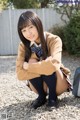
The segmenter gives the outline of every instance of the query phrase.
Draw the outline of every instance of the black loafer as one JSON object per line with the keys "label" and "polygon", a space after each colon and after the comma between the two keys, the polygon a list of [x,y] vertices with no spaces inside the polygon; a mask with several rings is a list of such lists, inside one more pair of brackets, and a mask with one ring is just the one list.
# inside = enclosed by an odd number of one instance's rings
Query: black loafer
{"label": "black loafer", "polygon": [[55,100],[49,100],[47,106],[48,107],[52,107],[50,108],[54,107],[57,108],[58,106],[58,100],[54,101]]}
{"label": "black loafer", "polygon": [[45,104],[46,102],[46,98],[42,99],[41,98],[38,98],[32,103],[31,108],[32,108],[36,109],[41,106]]}

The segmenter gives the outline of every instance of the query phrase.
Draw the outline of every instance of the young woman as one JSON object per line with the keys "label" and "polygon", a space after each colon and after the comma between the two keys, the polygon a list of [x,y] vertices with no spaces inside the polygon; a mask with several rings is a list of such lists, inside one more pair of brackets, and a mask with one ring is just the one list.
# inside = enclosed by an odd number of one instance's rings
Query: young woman
{"label": "young woman", "polygon": [[[62,46],[62,42],[60,38],[56,35],[54,35],[48,32],[44,32],[43,30],[43,26],[41,21],[35,12],[27,11],[20,15],[18,23],[18,33],[20,38],[22,42],[19,44],[17,60],[16,61],[16,68],[17,76],[19,80],[27,80],[29,81],[29,85],[27,86],[31,87],[29,88],[38,94],[38,98],[33,102],[32,107],[35,109],[45,104],[46,102],[46,95],[50,96],[48,98],[48,104],[46,104],[50,107],[56,107],[57,105],[57,96],[61,94],[72,86],[70,84],[68,81],[68,75],[70,74],[70,70],[64,67],[62,63],[61,64]],[[47,90],[49,90],[49,93],[47,94]]]}

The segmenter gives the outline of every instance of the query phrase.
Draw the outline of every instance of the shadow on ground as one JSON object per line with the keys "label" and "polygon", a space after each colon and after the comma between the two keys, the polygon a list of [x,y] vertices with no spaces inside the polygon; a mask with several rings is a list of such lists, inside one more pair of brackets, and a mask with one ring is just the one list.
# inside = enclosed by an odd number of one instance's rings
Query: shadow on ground
{"label": "shadow on ground", "polygon": [[0,114],[1,118],[0,120],[4,120],[5,118],[9,120],[37,120],[36,117],[37,114],[39,116],[38,118],[39,120],[39,118],[41,114],[45,114],[47,111],[49,115],[49,112],[54,112],[54,110],[56,110],[56,112],[60,111],[58,110],[62,108],[63,110],[66,106],[69,107],[67,106],[74,107],[80,109],[80,99],[78,98],[73,97],[75,96],[68,96],[70,97],[61,98],[63,99],[59,100],[59,108],[55,109],[51,110],[47,107],[46,106],[46,105],[43,106],[38,108],[38,109],[35,110],[31,108],[30,107],[32,101],[28,101],[16,104],[13,104],[5,107],[0,110]]}

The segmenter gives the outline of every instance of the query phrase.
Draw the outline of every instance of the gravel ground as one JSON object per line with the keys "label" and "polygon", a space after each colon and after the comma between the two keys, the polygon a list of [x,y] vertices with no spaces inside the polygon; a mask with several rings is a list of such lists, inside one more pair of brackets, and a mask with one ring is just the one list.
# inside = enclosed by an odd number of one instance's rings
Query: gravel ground
{"label": "gravel ground", "polygon": [[[35,99],[36,99],[37,95],[33,92],[29,90],[29,89],[26,85],[26,81],[24,82],[17,80],[15,70],[15,64],[16,56],[0,56],[0,120],[80,120],[80,98],[75,98],[72,94],[71,92],[66,92],[59,96],[59,108],[51,110],[46,107],[46,105],[43,106],[35,110],[31,109],[30,106],[31,102]],[[71,82],[73,82],[73,77],[75,69],[80,66],[80,58],[78,58],[64,54],[62,60],[64,65],[66,65],[66,67],[70,68],[72,74],[71,75]]]}

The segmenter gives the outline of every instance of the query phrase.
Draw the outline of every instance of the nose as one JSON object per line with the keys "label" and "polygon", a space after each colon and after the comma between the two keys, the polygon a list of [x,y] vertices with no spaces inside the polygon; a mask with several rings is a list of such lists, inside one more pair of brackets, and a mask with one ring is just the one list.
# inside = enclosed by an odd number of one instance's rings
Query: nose
{"label": "nose", "polygon": [[30,37],[31,33],[30,29],[29,31],[28,29],[26,33],[27,37]]}

